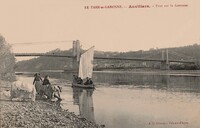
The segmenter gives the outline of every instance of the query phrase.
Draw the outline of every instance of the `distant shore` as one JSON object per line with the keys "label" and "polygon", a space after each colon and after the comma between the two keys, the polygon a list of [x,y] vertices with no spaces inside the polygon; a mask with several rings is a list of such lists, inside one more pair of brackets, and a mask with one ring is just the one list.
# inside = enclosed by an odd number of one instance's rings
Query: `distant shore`
{"label": "distant shore", "polygon": [[[94,73],[97,72],[106,72],[110,73],[110,72],[114,73],[121,72],[121,73],[125,72],[140,73],[155,73],[170,74],[199,74],[200,76],[200,70],[168,70],[152,69],[137,69],[131,70],[119,69],[121,70],[117,69],[119,70],[95,70]],[[31,72],[27,71],[29,72],[19,71],[15,72],[16,75],[30,75],[34,74],[38,72],[43,73],[50,73],[48,72],[53,73],[75,73],[75,71],[69,70],[43,70],[39,71],[29,71]]]}

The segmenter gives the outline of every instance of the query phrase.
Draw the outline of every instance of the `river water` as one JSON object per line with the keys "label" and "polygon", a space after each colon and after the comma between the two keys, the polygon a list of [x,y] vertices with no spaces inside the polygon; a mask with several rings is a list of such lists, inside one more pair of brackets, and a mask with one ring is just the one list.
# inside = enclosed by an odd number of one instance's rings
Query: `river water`
{"label": "river water", "polygon": [[[138,73],[136,72],[95,72],[93,80],[96,85],[96,90],[87,89],[71,88],[72,73],[47,73],[52,77],[51,81],[55,80],[55,84],[60,84],[63,88],[61,95],[62,99],[61,105],[63,108],[75,113],[93,122],[100,124],[105,124],[106,127],[111,128],[200,128],[200,78],[199,74],[179,74],[143,72]],[[32,77],[21,75],[23,76],[17,76],[20,81],[32,82],[33,78]]]}

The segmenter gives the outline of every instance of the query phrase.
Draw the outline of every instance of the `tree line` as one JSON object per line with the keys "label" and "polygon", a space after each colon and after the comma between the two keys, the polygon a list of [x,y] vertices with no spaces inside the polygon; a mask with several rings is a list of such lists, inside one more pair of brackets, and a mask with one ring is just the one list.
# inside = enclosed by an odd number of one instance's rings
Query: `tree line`
{"label": "tree line", "polygon": [[4,37],[0,34],[0,80],[13,81],[15,78],[14,71],[15,63],[15,59],[14,55],[11,50],[11,46],[7,43]]}

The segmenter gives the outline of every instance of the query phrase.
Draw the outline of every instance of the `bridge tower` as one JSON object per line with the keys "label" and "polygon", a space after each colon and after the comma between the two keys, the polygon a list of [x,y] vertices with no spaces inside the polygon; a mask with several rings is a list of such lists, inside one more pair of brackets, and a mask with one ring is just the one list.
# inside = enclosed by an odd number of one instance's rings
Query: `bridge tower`
{"label": "bridge tower", "polygon": [[168,49],[162,51],[162,56],[161,69],[168,70],[169,70],[170,63],[169,62],[169,58]]}
{"label": "bridge tower", "polygon": [[75,40],[77,41],[73,41],[73,54],[74,58],[72,60],[71,67],[74,71],[78,72],[79,65],[80,55],[80,44],[79,40]]}

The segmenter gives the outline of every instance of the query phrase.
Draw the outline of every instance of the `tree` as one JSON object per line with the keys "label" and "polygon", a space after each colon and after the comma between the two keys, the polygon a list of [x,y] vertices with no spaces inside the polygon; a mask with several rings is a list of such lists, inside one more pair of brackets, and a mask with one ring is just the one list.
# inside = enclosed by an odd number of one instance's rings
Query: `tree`
{"label": "tree", "polygon": [[14,55],[11,51],[11,46],[6,42],[4,37],[1,34],[0,37],[0,80],[7,80],[11,81],[14,80],[15,76],[14,78],[14,73],[15,59]]}

